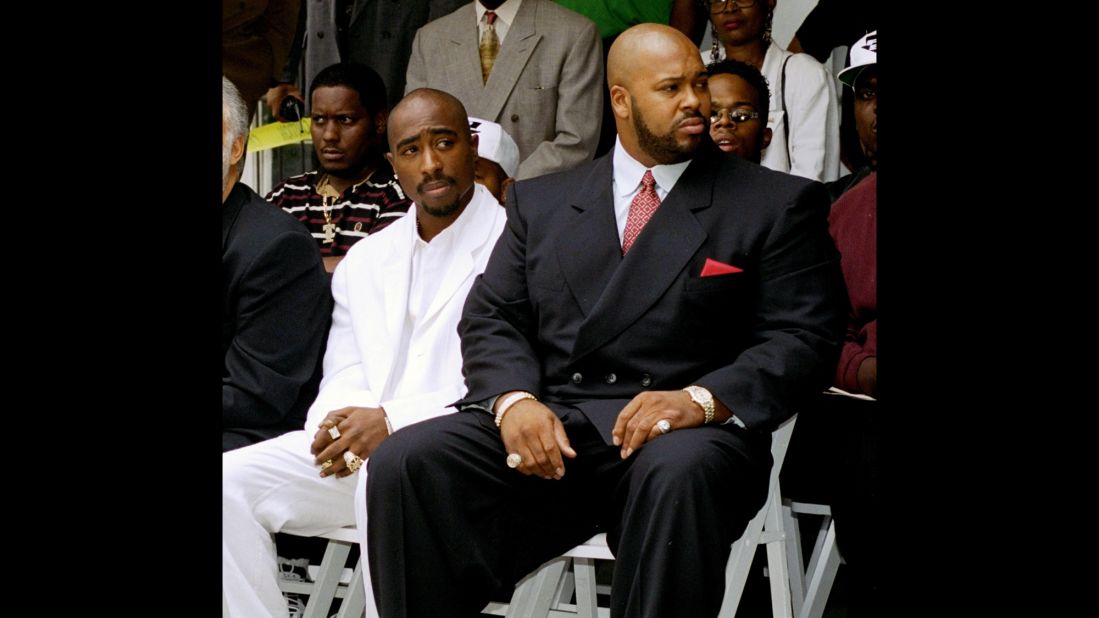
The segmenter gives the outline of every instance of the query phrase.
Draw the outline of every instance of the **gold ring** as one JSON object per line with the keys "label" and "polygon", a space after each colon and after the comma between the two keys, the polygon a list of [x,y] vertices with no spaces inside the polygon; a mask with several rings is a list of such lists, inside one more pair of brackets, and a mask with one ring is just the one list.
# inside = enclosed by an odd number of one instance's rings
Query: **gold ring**
{"label": "gold ring", "polygon": [[506,463],[508,467],[514,469],[519,467],[522,462],[522,458],[520,454],[516,453],[512,453],[507,456]]}
{"label": "gold ring", "polygon": [[333,465],[333,459],[329,459],[324,462],[320,466],[322,470],[325,470],[329,468]]}
{"label": "gold ring", "polygon": [[337,426],[331,426],[327,431],[331,438],[335,440],[340,438],[341,434]]}
{"label": "gold ring", "polygon": [[364,462],[364,460],[353,453],[349,449],[342,454],[349,471],[353,473],[357,471],[361,467]]}

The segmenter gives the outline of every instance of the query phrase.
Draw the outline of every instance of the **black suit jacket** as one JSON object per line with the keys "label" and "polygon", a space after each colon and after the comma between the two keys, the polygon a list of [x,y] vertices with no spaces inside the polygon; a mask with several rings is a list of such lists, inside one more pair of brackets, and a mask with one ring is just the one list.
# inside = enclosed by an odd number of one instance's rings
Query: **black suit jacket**
{"label": "black suit jacket", "polygon": [[223,277],[224,299],[222,341],[224,356],[223,383],[223,450],[228,450],[302,428],[308,407],[316,396],[324,344],[331,316],[332,301],[328,278],[315,242],[300,221],[265,201],[246,185],[237,183],[223,205]]}
{"label": "black suit jacket", "polygon": [[[612,202],[612,153],[571,171],[515,183],[507,199],[508,224],[481,279],[471,289],[460,326],[468,396],[462,403],[480,401],[511,389],[529,390],[545,401],[567,403],[583,411],[608,441],[618,411],[641,390],[673,390],[700,383],[752,429],[768,433],[797,411],[800,403],[829,384],[843,338],[847,304],[838,255],[827,229],[828,196],[820,183],[773,171],[723,153],[701,155],[690,164],[625,257],[621,255]],[[738,273],[700,277],[707,258],[744,269]]]}

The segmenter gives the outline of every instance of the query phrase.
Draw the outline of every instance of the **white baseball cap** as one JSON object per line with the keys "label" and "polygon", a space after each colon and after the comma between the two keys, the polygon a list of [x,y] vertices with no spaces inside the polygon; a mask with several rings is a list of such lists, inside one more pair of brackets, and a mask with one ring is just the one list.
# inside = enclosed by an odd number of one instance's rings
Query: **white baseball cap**
{"label": "white baseball cap", "polygon": [[863,36],[850,49],[850,66],[841,71],[837,77],[843,83],[853,88],[857,79],[862,72],[867,67],[876,65],[876,30]]}
{"label": "white baseball cap", "polygon": [[498,164],[508,176],[513,178],[516,176],[519,163],[519,153],[517,145],[509,134],[498,123],[474,117],[468,117],[471,132],[479,136],[478,149],[478,155]]}

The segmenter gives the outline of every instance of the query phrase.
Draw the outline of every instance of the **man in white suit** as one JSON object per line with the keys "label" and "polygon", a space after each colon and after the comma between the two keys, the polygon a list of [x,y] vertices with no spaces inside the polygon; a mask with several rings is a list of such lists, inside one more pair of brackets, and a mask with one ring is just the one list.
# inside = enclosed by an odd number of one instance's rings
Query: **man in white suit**
{"label": "man in white suit", "polygon": [[[223,455],[223,595],[231,617],[288,616],[287,605],[278,588],[276,553],[272,535],[278,531],[311,536],[356,523],[365,544],[365,471],[361,463],[389,434],[413,423],[454,411],[446,406],[465,396],[457,324],[468,292],[476,276],[482,272],[505,223],[505,211],[483,185],[473,183],[478,138],[470,133],[466,112],[459,100],[443,92],[426,89],[410,93],[393,110],[387,122],[391,153],[387,154],[406,194],[415,201],[415,216],[407,216],[354,245],[334,272],[332,286],[335,305],[319,394],[309,410],[305,428]],[[367,613],[376,616],[370,582],[366,581]]]}
{"label": "man in white suit", "polygon": [[[604,88],[602,46],[597,28],[590,19],[547,0],[478,0],[420,28],[414,40],[406,77],[406,92],[421,87],[437,88],[458,97],[471,115],[500,123],[518,144],[521,159],[517,180],[567,170],[593,158],[599,138]],[[481,51],[491,37],[498,39],[498,52]]]}

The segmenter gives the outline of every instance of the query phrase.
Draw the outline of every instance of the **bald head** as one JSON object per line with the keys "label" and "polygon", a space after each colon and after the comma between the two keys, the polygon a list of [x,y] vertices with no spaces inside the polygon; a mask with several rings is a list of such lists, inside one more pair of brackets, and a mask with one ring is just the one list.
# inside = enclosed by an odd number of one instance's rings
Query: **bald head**
{"label": "bald head", "polygon": [[628,88],[630,82],[634,80],[637,74],[652,70],[655,65],[650,63],[655,59],[688,55],[701,56],[698,48],[684,35],[678,30],[662,24],[646,23],[631,27],[620,34],[609,50],[607,64],[608,87],[620,85]]}
{"label": "bald head", "polygon": [[622,32],[610,49],[607,64],[607,74],[611,105],[622,147],[634,158],[647,167],[680,162],[690,159],[708,128],[710,101],[707,83],[708,79],[698,48],[678,30],[660,24],[640,24]]}

